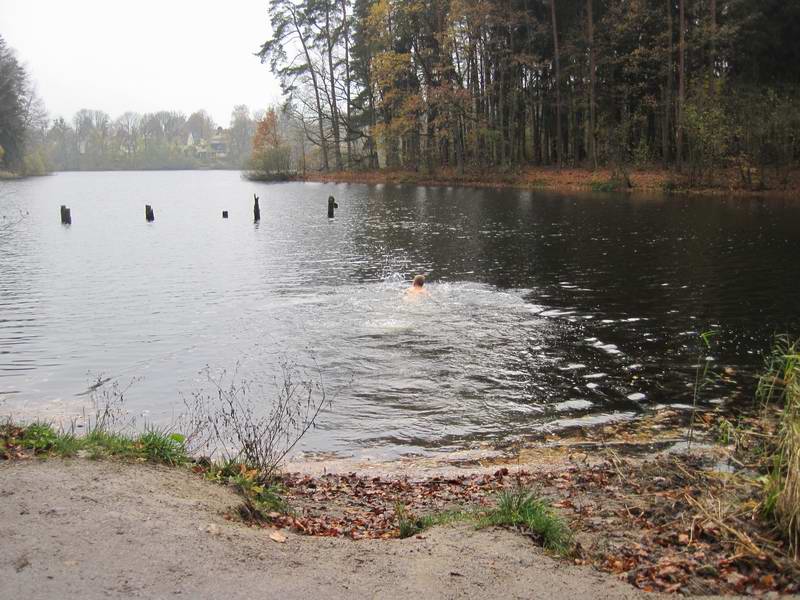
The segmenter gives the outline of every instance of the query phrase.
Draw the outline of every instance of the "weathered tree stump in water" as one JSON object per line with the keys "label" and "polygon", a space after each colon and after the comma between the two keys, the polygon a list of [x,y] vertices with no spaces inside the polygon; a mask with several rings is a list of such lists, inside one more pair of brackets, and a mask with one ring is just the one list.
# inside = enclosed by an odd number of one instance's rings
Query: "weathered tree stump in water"
{"label": "weathered tree stump in water", "polygon": [[254,196],[254,222],[259,222],[260,220],[260,213],[259,198],[255,193]]}
{"label": "weathered tree stump in water", "polygon": [[153,209],[152,209],[151,205],[146,205],[145,208],[145,213],[146,221],[148,222],[152,222],[155,220],[154,213]]}
{"label": "weathered tree stump in water", "polygon": [[334,218],[334,210],[339,207],[338,206],[333,196],[329,196],[328,203],[328,218]]}
{"label": "weathered tree stump in water", "polygon": [[228,217],[228,212],[229,211],[226,210],[222,211],[222,217],[223,219],[227,219]]}
{"label": "weathered tree stump in water", "polygon": [[61,223],[64,224],[72,224],[71,217],[71,209],[65,205],[61,205],[60,209]]}

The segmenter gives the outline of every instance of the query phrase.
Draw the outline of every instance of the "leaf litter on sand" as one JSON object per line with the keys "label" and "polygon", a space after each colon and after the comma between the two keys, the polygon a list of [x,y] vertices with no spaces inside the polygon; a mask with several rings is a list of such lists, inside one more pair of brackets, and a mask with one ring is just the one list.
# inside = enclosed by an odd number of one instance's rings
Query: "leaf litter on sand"
{"label": "leaf litter on sand", "polygon": [[268,525],[289,528],[305,535],[374,539],[400,537],[398,507],[405,513],[421,516],[457,511],[479,515],[493,509],[500,492],[520,488],[532,489],[559,512],[577,534],[573,560],[578,564],[587,564],[617,575],[642,590],[691,594],[762,594],[767,592],[794,593],[800,591],[800,565],[789,557],[786,546],[753,511],[754,490],[749,479],[713,471],[710,457],[666,454],[651,460],[632,460],[607,451],[605,461],[592,465],[572,465],[549,471],[514,471],[502,468],[493,473],[416,479],[348,474],[305,475],[285,474],[280,483],[294,511],[286,514],[270,513]]}
{"label": "leaf litter on sand", "polygon": [[429,514],[460,507],[486,507],[491,505],[490,495],[507,487],[508,469],[502,469],[493,475],[469,476],[465,475],[452,478],[435,477],[419,481],[404,479],[360,476],[354,473],[342,475],[329,474],[318,477],[295,474],[284,475],[281,482],[289,503],[299,511],[272,519],[273,524],[289,527],[310,535],[349,537],[353,539],[397,537],[399,528],[396,508],[399,504],[413,514]]}

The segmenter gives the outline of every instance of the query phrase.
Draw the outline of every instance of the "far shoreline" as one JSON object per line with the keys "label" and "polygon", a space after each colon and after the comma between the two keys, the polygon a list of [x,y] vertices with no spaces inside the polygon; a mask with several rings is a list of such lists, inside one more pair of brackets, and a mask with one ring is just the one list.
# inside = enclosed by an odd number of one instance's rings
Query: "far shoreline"
{"label": "far shoreline", "polygon": [[482,189],[511,189],[532,191],[634,194],[646,193],[667,196],[678,196],[754,198],[778,200],[800,200],[800,170],[790,172],[784,186],[761,189],[748,189],[741,186],[735,169],[719,170],[714,184],[695,184],[686,173],[680,174],[673,170],[656,168],[631,170],[627,172],[629,184],[621,181],[613,169],[601,168],[594,170],[587,168],[528,167],[511,172],[485,171],[468,171],[460,175],[453,169],[445,169],[430,173],[409,170],[383,169],[368,171],[347,170],[326,172],[320,171],[277,176],[265,176],[245,169],[226,167],[155,167],[153,168],[73,169],[50,171],[46,173],[25,175],[0,170],[0,181],[17,181],[64,173],[134,173],[157,172],[238,172],[243,180],[255,183],[320,183],[376,185],[406,185],[426,187],[448,187]]}
{"label": "far shoreline", "polygon": [[720,179],[728,184],[704,185],[692,185],[687,175],[664,169],[639,169],[628,172],[630,187],[615,179],[615,172],[609,168],[592,169],[580,168],[531,167],[508,173],[494,171],[457,173],[454,169],[441,170],[431,174],[408,170],[342,171],[308,173],[298,177],[298,181],[325,183],[385,184],[492,189],[515,189],[562,192],[606,192],[625,193],[652,192],[670,195],[733,196],[784,199],[796,198],[800,193],[800,173],[792,173],[785,188],[756,190],[739,187],[734,183],[737,172],[731,169],[719,172]]}

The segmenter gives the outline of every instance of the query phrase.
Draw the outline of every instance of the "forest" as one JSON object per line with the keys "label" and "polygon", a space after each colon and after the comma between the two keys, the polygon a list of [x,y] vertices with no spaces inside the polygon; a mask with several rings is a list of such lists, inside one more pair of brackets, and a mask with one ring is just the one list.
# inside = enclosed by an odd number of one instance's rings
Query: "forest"
{"label": "forest", "polygon": [[271,0],[266,12],[270,23],[265,42],[244,60],[260,58],[282,84],[283,105],[252,112],[245,105],[234,106],[227,128],[217,124],[202,109],[189,115],[168,110],[145,114],[127,112],[114,118],[102,110],[80,110],[70,119],[50,119],[22,63],[0,36],[0,170],[34,175],[52,170],[219,168],[245,169],[268,179],[310,173],[370,173],[400,171],[430,176],[471,173],[495,178],[532,168],[606,170],[622,187],[630,187],[629,170],[667,169],[693,188],[728,183],[749,190],[800,186],[800,3],[766,0]]}
{"label": "forest", "polygon": [[401,169],[426,173],[442,170],[507,172],[529,165],[614,168],[623,174],[628,167],[656,166],[686,173],[698,182],[711,179],[719,169],[735,171],[742,184],[753,188],[785,184],[800,155],[800,3],[771,0],[272,0],[270,6],[271,32],[258,54],[280,80],[286,97],[285,112],[296,122],[311,150],[302,154],[322,171]]}

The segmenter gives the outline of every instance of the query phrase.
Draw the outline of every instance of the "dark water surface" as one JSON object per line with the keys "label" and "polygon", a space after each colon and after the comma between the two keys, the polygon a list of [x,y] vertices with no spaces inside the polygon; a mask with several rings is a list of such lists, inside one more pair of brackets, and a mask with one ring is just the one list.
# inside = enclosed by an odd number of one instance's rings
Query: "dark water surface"
{"label": "dark water surface", "polygon": [[[87,384],[100,373],[124,383],[137,378],[127,397],[127,408],[151,422],[168,423],[184,409],[181,397],[206,388],[202,368],[238,370],[239,376],[270,388],[283,362],[318,363],[334,403],[303,449],[382,455],[511,441],[547,431],[637,417],[666,405],[689,405],[698,355],[717,371],[732,366],[745,396],[774,332],[800,333],[800,202],[755,199],[687,198],[373,185],[259,184],[242,181],[235,172],[151,172],[147,173],[72,173],[0,185],[0,215],[22,206],[30,215],[0,236],[0,414],[52,416],[78,414],[87,403]],[[403,298],[409,279],[417,272],[428,273],[431,297],[414,303]],[[734,386],[725,383],[703,391],[706,404],[729,395]],[[713,350],[698,354],[698,331],[715,330]],[[252,223],[252,192],[261,196],[262,223]],[[335,195],[340,207],[333,222],[326,218],[327,195]],[[72,207],[73,226],[59,225],[60,204]],[[144,223],[144,204],[154,205],[156,223]]]}

